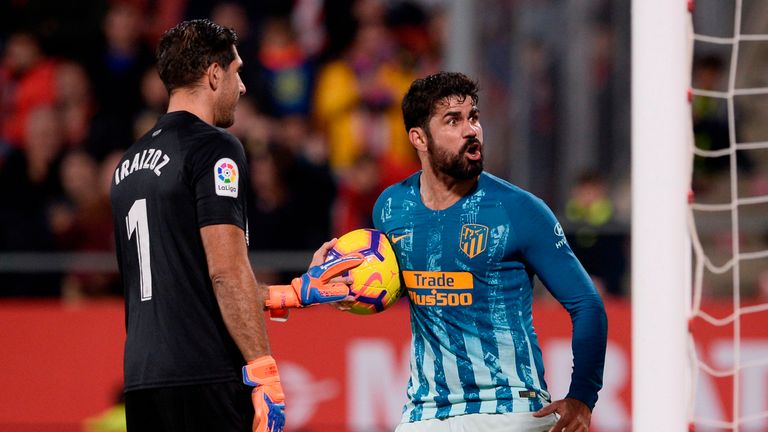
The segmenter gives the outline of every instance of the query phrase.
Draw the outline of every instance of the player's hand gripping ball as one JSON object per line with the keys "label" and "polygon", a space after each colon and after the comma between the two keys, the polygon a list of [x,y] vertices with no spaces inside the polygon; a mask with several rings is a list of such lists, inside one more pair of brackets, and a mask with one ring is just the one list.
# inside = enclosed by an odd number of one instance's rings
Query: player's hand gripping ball
{"label": "player's hand gripping ball", "polygon": [[364,261],[358,266],[349,270],[348,274],[353,278],[350,295],[354,297],[354,301],[346,302],[347,310],[353,313],[366,315],[383,311],[396,302],[403,294],[401,287],[398,263],[393,249],[387,238],[382,232],[372,229],[360,229],[350,232],[340,237],[335,245],[328,253],[327,260],[337,258],[347,254],[356,253],[362,254]]}

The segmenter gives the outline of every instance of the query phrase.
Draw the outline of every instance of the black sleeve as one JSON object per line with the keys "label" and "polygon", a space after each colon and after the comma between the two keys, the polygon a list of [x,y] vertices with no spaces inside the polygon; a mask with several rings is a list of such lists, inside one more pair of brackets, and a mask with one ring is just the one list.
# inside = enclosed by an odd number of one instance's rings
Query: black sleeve
{"label": "black sleeve", "polygon": [[247,163],[242,145],[237,139],[225,132],[218,131],[198,147],[191,150],[188,159],[191,175],[192,187],[195,194],[198,223],[200,227],[216,224],[233,224],[246,231],[246,203],[248,183],[248,174]]}

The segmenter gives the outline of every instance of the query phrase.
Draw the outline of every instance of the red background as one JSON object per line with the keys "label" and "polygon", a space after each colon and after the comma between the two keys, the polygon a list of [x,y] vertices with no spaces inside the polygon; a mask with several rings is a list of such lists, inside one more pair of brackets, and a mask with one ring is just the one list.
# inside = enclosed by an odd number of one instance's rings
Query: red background
{"label": "red background", "polygon": [[[58,302],[0,301],[0,389],[0,431],[80,431],[83,419],[96,415],[113,404],[121,384],[124,331],[122,303],[117,301],[90,302],[72,306]],[[392,430],[405,397],[410,336],[407,303],[401,302],[392,309],[378,315],[358,316],[323,307],[294,312],[287,323],[269,323],[269,331],[273,353],[278,361],[287,396],[289,431],[361,430]],[[608,302],[609,342],[605,386],[595,411],[592,431],[629,430],[631,377],[630,350],[630,308],[627,302]],[[554,397],[562,397],[567,388],[571,364],[569,347],[570,319],[558,304],[540,298],[535,309],[536,327],[544,353],[548,382]],[[731,346],[733,327],[715,329],[698,320],[692,324],[702,360],[718,363],[710,357],[710,350],[722,357],[723,346]],[[731,407],[732,381],[724,379],[711,380],[715,394],[708,397],[707,414],[728,418]],[[742,330],[743,344],[768,349],[768,329],[763,316],[745,320]],[[729,306],[724,304],[709,306],[708,312],[721,316],[730,314]],[[762,394],[752,396],[765,402],[768,382],[762,382]],[[753,376],[765,380],[768,368],[762,365],[764,372]]]}

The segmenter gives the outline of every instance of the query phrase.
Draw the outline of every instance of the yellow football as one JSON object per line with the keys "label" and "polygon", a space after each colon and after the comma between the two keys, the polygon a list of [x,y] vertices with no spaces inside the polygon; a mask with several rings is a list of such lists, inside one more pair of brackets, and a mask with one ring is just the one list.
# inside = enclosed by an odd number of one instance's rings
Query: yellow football
{"label": "yellow football", "polygon": [[393,249],[386,236],[380,231],[373,229],[357,229],[341,236],[328,255],[328,260],[356,252],[363,255],[365,261],[360,265],[350,270],[349,274],[354,281],[350,288],[355,299],[351,304],[350,312],[364,315],[382,312],[396,302],[403,294],[401,287],[398,263]]}

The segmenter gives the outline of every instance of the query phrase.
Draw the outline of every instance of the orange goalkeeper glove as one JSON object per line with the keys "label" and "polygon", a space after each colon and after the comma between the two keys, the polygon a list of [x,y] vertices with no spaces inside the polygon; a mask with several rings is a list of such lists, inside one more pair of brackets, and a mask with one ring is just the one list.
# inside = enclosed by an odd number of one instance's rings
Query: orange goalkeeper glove
{"label": "orange goalkeeper glove", "polygon": [[297,308],[306,307],[316,304],[333,302],[345,299],[351,293],[347,284],[338,282],[334,283],[328,283],[331,279],[361,264],[365,260],[361,254],[353,253],[326,262],[320,265],[311,267],[307,272],[300,277],[293,279],[291,285],[274,285],[269,287],[269,296],[266,302],[266,309],[272,310],[276,309]]}
{"label": "orange goalkeeper glove", "polygon": [[252,432],[283,432],[285,424],[285,399],[275,360],[270,356],[263,356],[251,361],[243,368],[243,382],[247,385],[255,387],[252,393],[252,400],[255,412]]}

